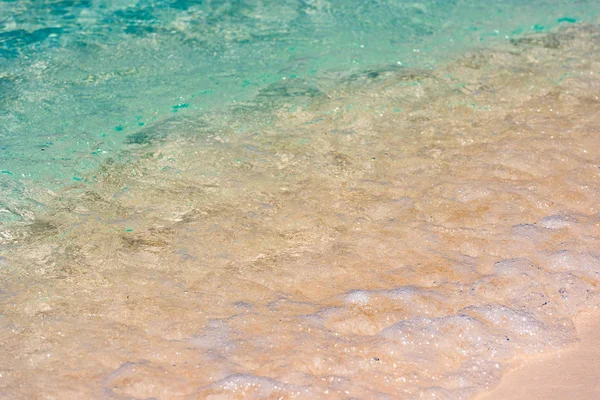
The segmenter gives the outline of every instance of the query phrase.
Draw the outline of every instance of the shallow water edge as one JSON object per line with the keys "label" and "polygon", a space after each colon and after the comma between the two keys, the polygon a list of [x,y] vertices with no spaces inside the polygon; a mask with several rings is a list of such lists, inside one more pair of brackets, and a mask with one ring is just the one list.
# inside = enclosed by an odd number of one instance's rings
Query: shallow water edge
{"label": "shallow water edge", "polygon": [[597,310],[580,314],[575,320],[579,341],[573,345],[549,354],[515,361],[514,366],[502,379],[501,384],[490,392],[477,397],[476,400],[491,400],[500,399],[504,400],[537,399],[553,400],[571,397],[579,399],[596,399],[600,394],[598,359],[598,344],[600,340],[600,316]]}
{"label": "shallow water edge", "polygon": [[[254,129],[236,130],[236,126],[203,135],[176,135],[136,149],[130,163],[108,160],[89,176],[94,185],[77,184],[48,196],[51,207],[32,224],[3,230],[0,336],[0,392],[4,398],[349,398],[467,398],[497,383],[512,358],[559,348],[575,341],[572,317],[598,305],[600,218],[598,207],[600,168],[599,113],[600,32],[596,25],[576,25],[467,53],[434,70],[392,69],[365,73],[307,100],[306,109],[272,111],[272,123]],[[197,120],[169,129],[194,128]]]}

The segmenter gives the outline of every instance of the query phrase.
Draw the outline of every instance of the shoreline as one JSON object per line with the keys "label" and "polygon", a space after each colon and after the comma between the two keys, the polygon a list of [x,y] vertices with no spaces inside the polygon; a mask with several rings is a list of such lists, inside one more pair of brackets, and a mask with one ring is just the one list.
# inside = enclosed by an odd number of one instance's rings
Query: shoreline
{"label": "shoreline", "polygon": [[[108,161],[91,188],[82,183],[60,193],[44,218],[17,233],[0,272],[8,279],[0,294],[7,310],[0,333],[7,349],[0,359],[0,390],[18,398],[57,398],[72,393],[89,398],[105,396],[136,398],[348,398],[429,397],[468,398],[498,382],[521,353],[537,354],[544,348],[561,349],[576,336],[570,317],[599,303],[596,248],[600,239],[597,203],[597,117],[596,76],[589,70],[597,61],[597,27],[579,27],[549,35],[533,35],[499,48],[470,53],[437,71],[381,71],[374,78],[367,75],[315,100],[311,110],[282,113],[265,131],[240,133],[233,128],[201,138],[158,142],[144,150],[135,164]],[[558,86],[547,77],[561,77],[569,72]]]}
{"label": "shoreline", "polygon": [[560,350],[536,356],[525,357],[517,359],[503,377],[498,385],[490,390],[475,396],[474,400],[509,400],[542,399],[546,400],[571,398],[583,400],[600,398],[600,343],[600,310],[583,312],[574,319],[579,342]]}

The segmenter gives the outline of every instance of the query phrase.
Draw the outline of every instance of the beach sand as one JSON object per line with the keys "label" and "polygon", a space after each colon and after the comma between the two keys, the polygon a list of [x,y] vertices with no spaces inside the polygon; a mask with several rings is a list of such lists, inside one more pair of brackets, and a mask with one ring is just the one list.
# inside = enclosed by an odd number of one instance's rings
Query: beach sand
{"label": "beach sand", "polygon": [[[547,34],[535,34],[467,54],[435,70],[389,68],[350,77],[314,99],[306,110],[263,113],[278,116],[261,129],[243,130],[241,124],[203,134],[189,121],[190,136],[173,134],[167,141],[139,148],[130,163],[109,160],[88,178],[94,185],[77,182],[54,196],[45,213],[23,228],[3,231],[1,238],[9,251],[0,258],[0,399],[253,399],[420,399],[425,398],[468,399],[497,384],[516,359],[554,352],[574,344],[577,337],[572,318],[600,304],[599,140],[600,29],[581,25]],[[149,126],[143,134],[152,138],[183,129],[177,120]],[[537,376],[538,381],[569,384],[570,378],[558,369],[555,375]],[[272,90],[301,92],[302,87],[287,82]],[[572,385],[589,389],[593,377],[574,374],[585,383]],[[593,346],[585,338],[579,346],[588,357]],[[524,386],[507,380],[512,393]],[[571,393],[557,398],[586,398]],[[560,360],[569,364],[566,351]]]}
{"label": "beach sand", "polygon": [[516,360],[514,369],[505,375],[498,386],[489,392],[477,397],[477,400],[527,400],[543,399],[548,400],[557,399],[600,399],[600,313],[596,311],[578,316],[575,321],[580,341],[574,345],[560,351],[533,358]]}

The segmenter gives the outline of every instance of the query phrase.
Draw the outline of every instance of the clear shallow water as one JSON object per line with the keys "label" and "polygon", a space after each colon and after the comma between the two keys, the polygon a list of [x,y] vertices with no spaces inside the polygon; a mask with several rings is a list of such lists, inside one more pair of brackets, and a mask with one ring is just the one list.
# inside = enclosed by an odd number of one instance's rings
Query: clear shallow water
{"label": "clear shallow water", "polygon": [[[4,19],[3,54],[7,66],[2,84],[16,89],[3,92],[4,122],[3,194],[5,222],[2,228],[0,343],[0,395],[6,398],[351,398],[469,398],[497,381],[514,356],[559,348],[575,340],[572,317],[598,304],[598,106],[600,35],[593,3],[540,2],[524,8],[498,2],[495,14],[473,2],[405,3],[362,5],[333,3],[268,5],[102,3],[47,6],[2,2],[12,19]],[[35,31],[59,26],[65,31]],[[19,135],[25,125],[32,136]]]}
{"label": "clear shallow water", "polygon": [[[91,181],[95,170],[106,157],[123,157],[123,150],[171,135],[201,135],[221,128],[224,120],[243,119],[242,129],[257,129],[257,110],[301,107],[356,74],[371,70],[407,67],[434,68],[454,53],[477,44],[593,18],[599,13],[596,1],[502,1],[489,5],[476,1],[431,1],[427,2],[387,1],[362,2],[292,1],[275,2],[179,1],[1,1],[0,6],[0,121],[3,203],[1,217],[5,222],[29,220],[47,202],[40,188],[54,189],[79,180]],[[179,128],[157,132],[153,126],[175,116]],[[181,114],[196,121],[194,132],[185,128]],[[232,109],[231,105],[242,102],[243,106]]]}

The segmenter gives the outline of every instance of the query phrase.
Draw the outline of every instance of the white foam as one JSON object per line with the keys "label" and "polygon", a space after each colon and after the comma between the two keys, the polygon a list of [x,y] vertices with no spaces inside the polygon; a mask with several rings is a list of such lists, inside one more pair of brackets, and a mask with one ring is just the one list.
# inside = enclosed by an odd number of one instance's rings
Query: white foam
{"label": "white foam", "polygon": [[549,229],[560,229],[565,228],[570,226],[574,223],[573,219],[566,216],[558,215],[551,216],[545,217],[540,221],[540,226]]}

